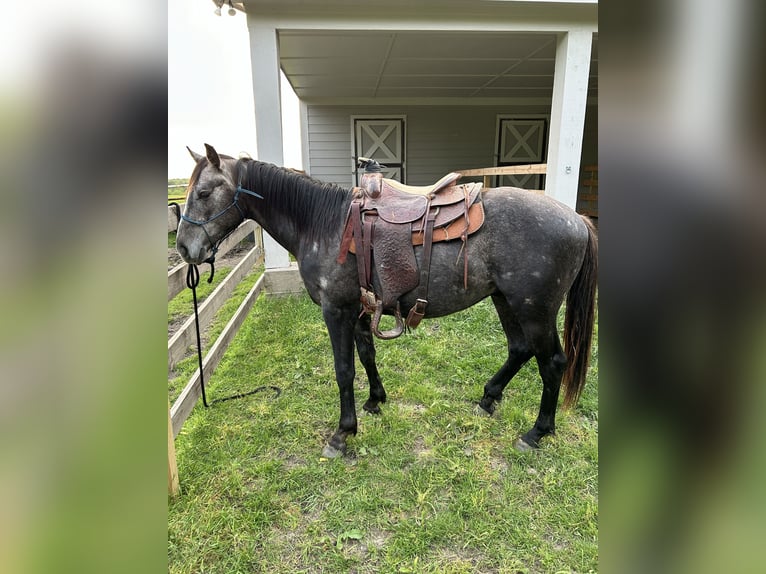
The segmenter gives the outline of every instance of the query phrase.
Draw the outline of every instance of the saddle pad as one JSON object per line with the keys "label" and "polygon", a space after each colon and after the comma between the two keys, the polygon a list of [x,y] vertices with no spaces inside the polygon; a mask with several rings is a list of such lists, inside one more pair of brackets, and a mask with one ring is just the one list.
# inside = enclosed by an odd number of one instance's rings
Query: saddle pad
{"label": "saddle pad", "polygon": [[458,172],[450,172],[433,184],[422,186],[410,186],[394,180],[386,178],[381,178],[384,185],[404,193],[423,195],[427,195],[449,187],[454,186],[458,179],[462,177]]}
{"label": "saddle pad", "polygon": [[[459,239],[465,230],[465,217],[460,217],[444,227],[435,228],[433,232],[433,242],[449,241]],[[469,223],[467,234],[471,235],[480,229],[484,222],[485,215],[482,202],[472,204],[469,210]],[[418,229],[411,232],[411,245],[415,246],[423,244],[424,234]],[[355,240],[351,239],[349,250],[352,253],[356,254]]]}

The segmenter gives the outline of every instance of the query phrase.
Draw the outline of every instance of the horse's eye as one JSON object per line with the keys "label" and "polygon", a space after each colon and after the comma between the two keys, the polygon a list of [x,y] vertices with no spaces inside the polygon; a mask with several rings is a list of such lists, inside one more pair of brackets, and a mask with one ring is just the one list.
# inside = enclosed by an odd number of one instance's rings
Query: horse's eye
{"label": "horse's eye", "polygon": [[202,199],[206,198],[210,195],[212,190],[210,189],[202,189],[198,190],[198,197]]}

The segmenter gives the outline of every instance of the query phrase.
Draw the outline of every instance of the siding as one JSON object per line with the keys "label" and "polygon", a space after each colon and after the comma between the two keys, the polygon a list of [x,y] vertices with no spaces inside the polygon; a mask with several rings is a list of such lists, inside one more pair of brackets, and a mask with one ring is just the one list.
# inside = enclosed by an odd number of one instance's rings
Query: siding
{"label": "siding", "polygon": [[550,106],[518,106],[514,107],[470,106],[325,106],[309,105],[307,113],[310,171],[313,177],[345,186],[353,185],[353,173],[351,116],[406,115],[406,140],[405,144],[406,182],[411,185],[425,185],[431,183],[450,171],[495,166],[496,119],[498,114],[548,115]]}
{"label": "siding", "polygon": [[310,175],[318,179],[339,184],[348,187],[351,183],[350,171],[352,166],[352,156],[348,113],[339,108],[308,106],[308,136],[310,171]]}

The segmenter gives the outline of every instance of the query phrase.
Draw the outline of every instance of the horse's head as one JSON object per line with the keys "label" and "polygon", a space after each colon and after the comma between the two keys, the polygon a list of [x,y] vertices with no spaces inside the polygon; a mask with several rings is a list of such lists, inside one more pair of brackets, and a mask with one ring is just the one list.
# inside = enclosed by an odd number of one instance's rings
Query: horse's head
{"label": "horse's head", "polygon": [[184,210],[177,232],[177,249],[183,260],[189,263],[198,264],[214,256],[217,245],[224,237],[239,225],[244,218],[242,211],[237,202],[236,160],[228,156],[219,155],[212,146],[205,144],[206,152],[205,156],[196,153],[188,148],[196,163],[190,179]]}

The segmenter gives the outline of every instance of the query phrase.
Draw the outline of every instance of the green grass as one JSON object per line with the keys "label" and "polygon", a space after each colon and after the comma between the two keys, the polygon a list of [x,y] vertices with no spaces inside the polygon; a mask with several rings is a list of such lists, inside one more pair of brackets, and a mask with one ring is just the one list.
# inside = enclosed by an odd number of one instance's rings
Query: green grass
{"label": "green grass", "polygon": [[597,570],[598,449],[597,343],[589,381],[577,408],[557,414],[557,437],[545,440],[537,453],[518,453],[512,448],[516,437],[532,426],[538,409],[541,387],[534,360],[527,364],[513,380],[492,419],[472,414],[485,382],[505,360],[504,338],[491,303],[486,301],[462,313],[422,323],[417,331],[390,342],[377,341],[378,365],[389,397],[381,416],[368,415],[360,409],[368,394],[364,371],[357,361],[356,397],[360,433],[349,441],[349,454],[341,460],[321,459],[321,448],[338,423],[338,399],[329,340],[319,310],[307,297],[260,298],[207,387],[210,401],[268,384],[282,388],[280,397],[266,391],[243,399],[196,407],[176,441],[182,495],[169,501],[168,554],[169,572],[430,572],[439,573],[500,572],[521,573],[588,572]]}

